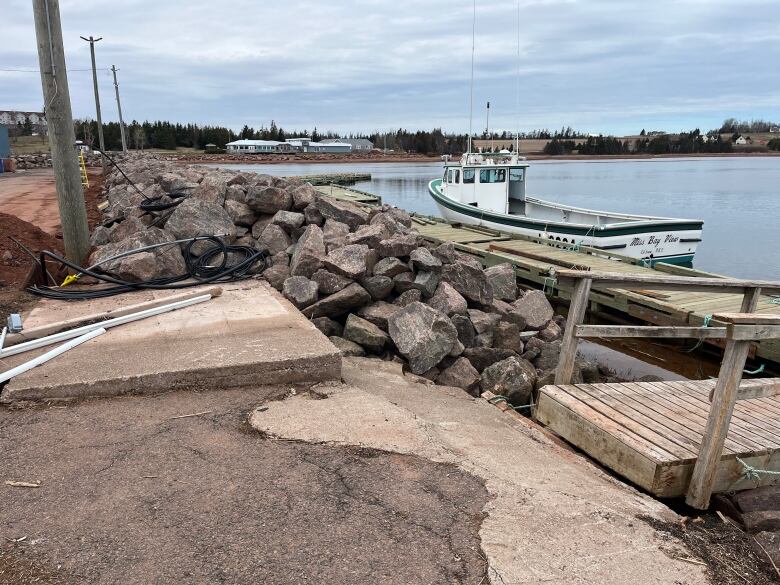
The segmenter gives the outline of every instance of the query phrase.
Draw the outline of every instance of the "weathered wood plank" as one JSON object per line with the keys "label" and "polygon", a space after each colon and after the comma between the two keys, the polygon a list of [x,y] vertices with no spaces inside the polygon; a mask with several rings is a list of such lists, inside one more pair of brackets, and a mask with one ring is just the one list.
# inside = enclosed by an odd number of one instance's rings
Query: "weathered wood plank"
{"label": "weathered wood plank", "polygon": [[780,378],[770,378],[768,379],[758,379],[742,381],[739,387],[737,395],[737,400],[746,400],[766,398],[772,397],[780,395]]}
{"label": "weathered wood plank", "polygon": [[771,325],[780,326],[780,315],[747,312],[731,313],[719,313],[713,314],[713,319],[723,322],[738,325]]}
{"label": "weathered wood plank", "polygon": [[736,401],[736,397],[749,349],[749,342],[729,339],[726,346],[713,397],[712,404],[701,447],[695,466],[686,498],[688,505],[698,509],[706,509],[709,505],[710,498],[713,491],[717,469],[722,456],[723,447]]}
{"label": "weathered wood plank", "polygon": [[726,328],[658,326],[617,326],[595,325],[578,325],[576,329],[576,337],[620,337],[631,338],[635,337],[644,338],[688,338],[697,339],[726,338]]}
{"label": "weathered wood plank", "polygon": [[561,344],[561,351],[554,379],[557,385],[571,383],[577,351],[578,339],[575,334],[576,326],[582,324],[587,308],[591,283],[589,279],[583,278],[576,283],[571,302],[567,319],[567,324]]}
{"label": "weathered wood plank", "polygon": [[[770,290],[780,290],[780,282],[770,281],[734,279],[726,278],[685,277],[657,274],[637,274],[633,275],[613,272],[592,272],[592,280],[600,286],[616,286],[630,289],[643,288],[650,288],[658,290],[674,290],[678,287],[682,290],[731,289],[737,289],[733,292],[743,292],[747,288],[764,288]],[[569,278],[573,279],[588,278],[591,272],[584,272],[569,270],[561,270],[558,274],[559,278]],[[667,285],[674,288],[666,289]]]}

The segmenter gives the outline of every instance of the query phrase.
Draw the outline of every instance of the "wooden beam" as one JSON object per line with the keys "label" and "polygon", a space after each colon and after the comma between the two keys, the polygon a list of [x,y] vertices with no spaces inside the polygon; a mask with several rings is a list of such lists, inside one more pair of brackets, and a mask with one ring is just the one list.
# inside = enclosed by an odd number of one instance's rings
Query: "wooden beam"
{"label": "wooden beam", "polygon": [[706,509],[709,504],[722,454],[745,364],[750,347],[750,342],[730,339],[727,342],[700,449],[694,468],[686,499],[688,505],[701,510]]}
{"label": "wooden beam", "polygon": [[744,325],[728,324],[728,330],[727,337],[732,339],[750,341],[774,339],[780,338],[780,324],[776,325]]}
{"label": "wooden beam", "polygon": [[766,281],[756,281],[722,278],[688,277],[675,276],[663,274],[629,274],[623,273],[580,271],[563,269],[558,271],[556,275],[561,286],[571,285],[571,281],[586,278],[592,278],[594,287],[603,288],[617,288],[629,290],[636,289],[673,290],[744,293],[745,289],[756,288],[762,288],[768,290],[780,290],[780,282]]}
{"label": "wooden beam", "polygon": [[577,338],[589,337],[658,338],[688,338],[697,339],[726,338],[726,327],[686,327],[664,326],[616,326],[594,325],[580,325],[575,328]]}
{"label": "wooden beam", "polygon": [[582,324],[588,305],[591,283],[590,279],[584,278],[577,281],[572,294],[567,323],[561,345],[561,351],[554,381],[555,385],[570,384],[573,376],[578,343],[576,332],[577,326]]}
{"label": "wooden beam", "polygon": [[737,395],[737,400],[742,400],[763,398],[767,398],[780,395],[780,378],[769,378],[767,379],[759,379],[743,381],[740,385]]}
{"label": "wooden beam", "polygon": [[750,325],[780,325],[780,315],[776,314],[746,313],[743,312],[739,313],[714,313],[713,319],[721,322],[730,323],[741,325],[743,324]]}
{"label": "wooden beam", "polygon": [[740,312],[743,313],[754,313],[757,307],[761,292],[761,288],[745,288],[744,294]]}

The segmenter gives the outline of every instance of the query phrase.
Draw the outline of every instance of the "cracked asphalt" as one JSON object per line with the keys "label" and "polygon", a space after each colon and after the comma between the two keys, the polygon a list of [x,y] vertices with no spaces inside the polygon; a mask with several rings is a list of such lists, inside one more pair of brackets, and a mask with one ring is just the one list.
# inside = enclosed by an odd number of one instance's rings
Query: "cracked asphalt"
{"label": "cracked asphalt", "polygon": [[[25,583],[90,584],[244,583],[389,584],[477,584],[487,582],[478,533],[488,495],[482,481],[452,466],[415,457],[365,449],[267,439],[247,426],[247,414],[263,402],[284,397],[286,387],[201,393],[182,392],[150,397],[128,397],[0,411],[0,585]],[[4,481],[40,482],[39,488],[11,487]]]}

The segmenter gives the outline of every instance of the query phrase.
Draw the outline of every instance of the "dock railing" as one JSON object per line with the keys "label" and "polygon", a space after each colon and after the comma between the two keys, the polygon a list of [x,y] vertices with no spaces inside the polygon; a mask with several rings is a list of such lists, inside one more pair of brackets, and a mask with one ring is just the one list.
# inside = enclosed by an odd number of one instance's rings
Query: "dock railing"
{"label": "dock railing", "polygon": [[[716,385],[710,398],[711,404],[708,418],[685,501],[694,508],[704,509],[708,507],[734,407],[736,400],[762,398],[780,394],[780,379],[752,380],[742,384],[742,376],[752,341],[780,338],[780,316],[754,314],[762,291],[780,291],[780,282],[743,280],[722,278],[681,277],[662,274],[652,276],[570,270],[559,270],[556,275],[558,283],[573,290],[554,383],[560,385],[572,384],[579,339],[589,337],[612,337],[726,339],[726,344]],[[712,327],[661,326],[583,325],[590,293],[593,287],[601,289],[614,288],[629,290],[668,290],[703,291],[714,293],[742,293],[743,297],[740,313],[713,314]]]}

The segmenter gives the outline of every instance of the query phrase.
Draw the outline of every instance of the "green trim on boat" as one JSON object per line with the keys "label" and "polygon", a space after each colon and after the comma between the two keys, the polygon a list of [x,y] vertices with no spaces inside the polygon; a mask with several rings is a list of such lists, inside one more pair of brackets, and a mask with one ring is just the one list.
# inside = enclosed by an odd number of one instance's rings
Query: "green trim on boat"
{"label": "green trim on boat", "polygon": [[[553,223],[501,214],[453,201],[439,192],[438,188],[441,184],[442,179],[434,179],[429,184],[429,192],[436,202],[453,211],[478,219],[498,224],[541,231],[545,231],[549,228],[553,228],[556,233],[561,233],[601,238],[622,235],[648,233],[648,225],[638,226],[610,227],[594,230],[592,226],[584,227],[564,226],[559,223]],[[701,230],[704,222],[678,223],[667,223],[661,222],[652,224],[653,228],[660,230],[677,230],[681,231],[696,230]]]}

